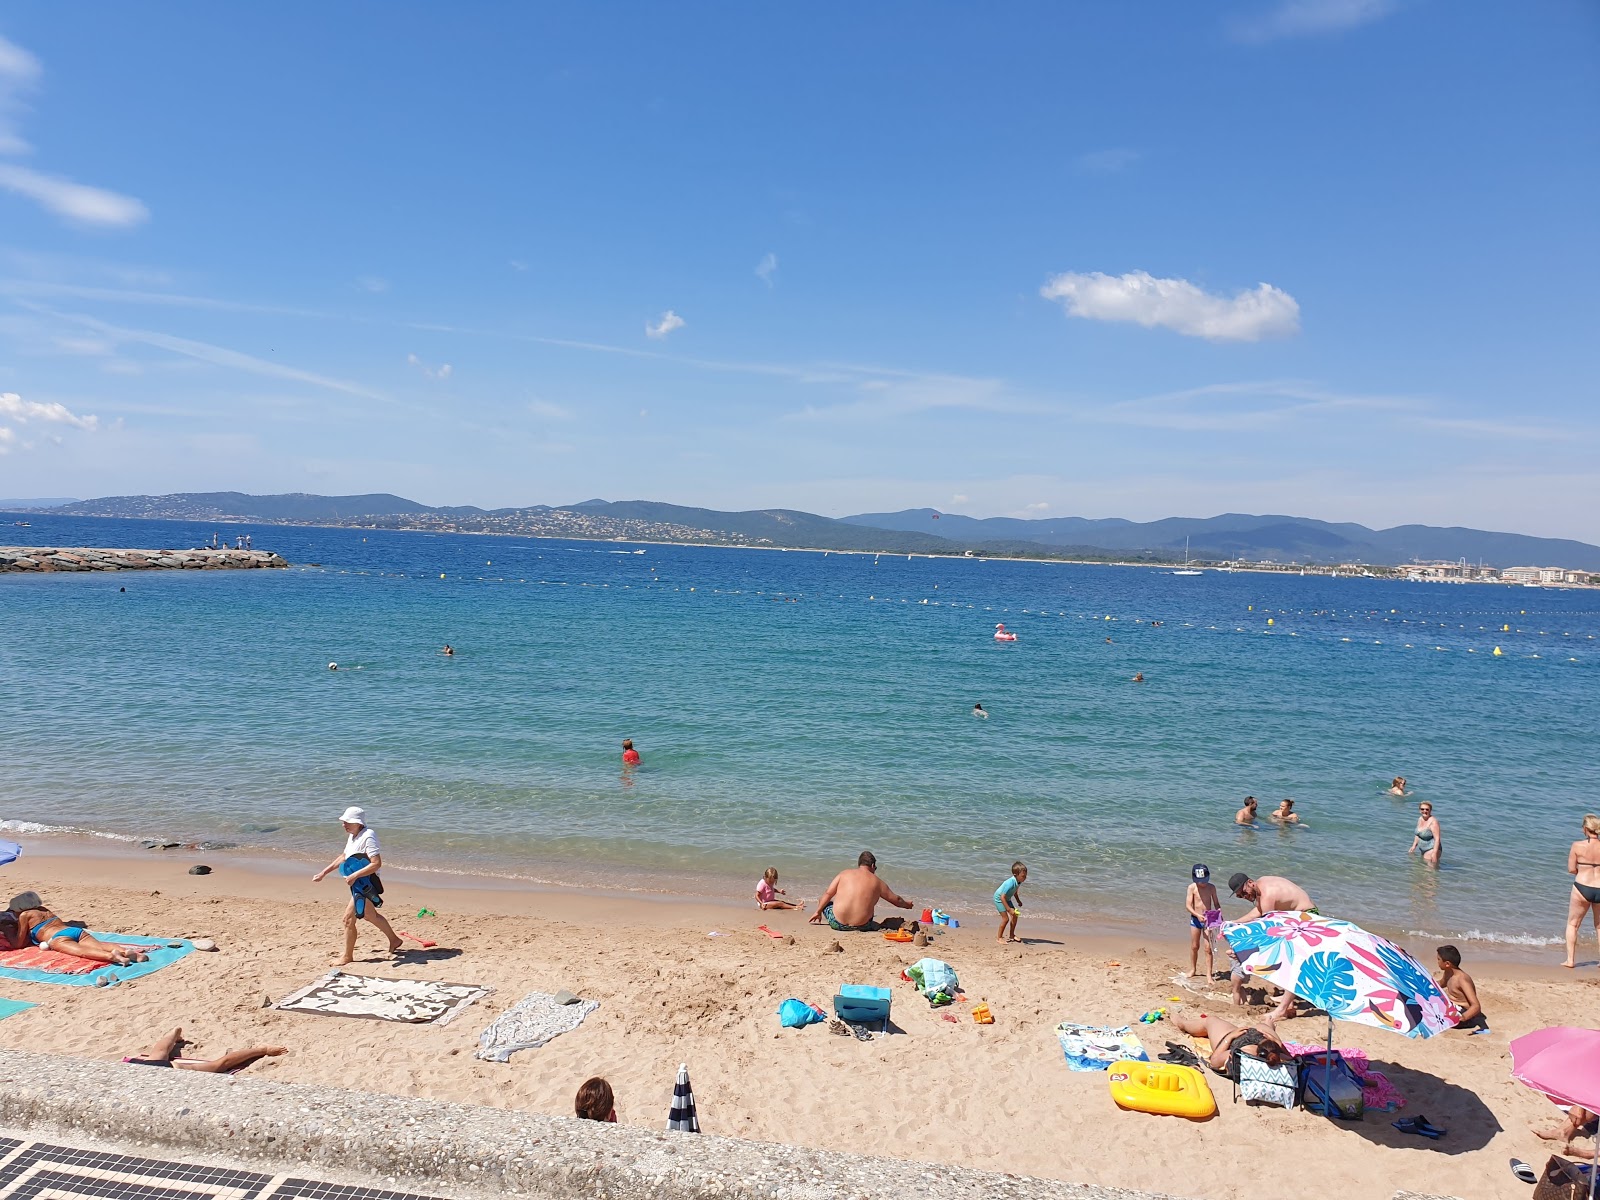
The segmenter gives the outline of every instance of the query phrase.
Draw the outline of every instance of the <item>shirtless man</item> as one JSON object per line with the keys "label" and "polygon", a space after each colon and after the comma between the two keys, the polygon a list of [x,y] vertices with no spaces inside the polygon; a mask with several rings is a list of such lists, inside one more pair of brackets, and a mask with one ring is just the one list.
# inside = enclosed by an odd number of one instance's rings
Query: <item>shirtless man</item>
{"label": "shirtless man", "polygon": [[[1253,907],[1240,920],[1249,921],[1270,912],[1301,912],[1316,915],[1320,913],[1306,891],[1298,885],[1283,877],[1265,876],[1253,880],[1246,873],[1238,872],[1229,878],[1229,888],[1234,896],[1252,901]],[[1271,1020],[1283,1020],[1292,1015],[1297,1000],[1293,993],[1285,991],[1280,1002],[1270,1015]]]}
{"label": "shirtless man", "polygon": [[[829,885],[818,902],[817,910],[810,919],[811,924],[826,921],[835,931],[867,931],[881,928],[875,918],[876,905],[880,900],[904,909],[911,909],[914,904],[896,893],[876,876],[876,857],[869,851],[863,851],[858,858],[858,866],[838,874]],[[891,922],[898,925],[900,919],[895,917]]]}
{"label": "shirtless man", "polygon": [[1242,807],[1236,812],[1235,821],[1236,825],[1249,826],[1254,826],[1257,818],[1257,807],[1258,803],[1255,797],[1247,796]]}
{"label": "shirtless man", "polygon": [[1462,1017],[1455,1028],[1488,1034],[1489,1028],[1473,979],[1461,967],[1461,956],[1458,948],[1452,945],[1443,945],[1436,948],[1437,960],[1440,971],[1439,986],[1461,1011]]}

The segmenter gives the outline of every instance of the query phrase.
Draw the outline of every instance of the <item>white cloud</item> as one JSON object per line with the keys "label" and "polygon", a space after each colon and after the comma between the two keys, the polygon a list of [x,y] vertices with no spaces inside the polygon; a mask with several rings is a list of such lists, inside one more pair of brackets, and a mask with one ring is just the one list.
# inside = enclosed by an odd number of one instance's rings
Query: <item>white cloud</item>
{"label": "white cloud", "polygon": [[[0,164],[0,188],[33,200],[44,209],[73,222],[92,226],[127,227],[148,219],[148,210],[137,199],[15,164]],[[21,96],[34,87],[43,72],[38,61],[30,52],[0,37],[0,155],[17,156],[31,152],[31,147],[18,132],[17,116],[24,109]]]}
{"label": "white cloud", "polygon": [[773,277],[778,268],[778,259],[775,253],[767,252],[755,267],[754,272],[769,288],[773,286]]}
{"label": "white cloud", "polygon": [[1164,327],[1185,335],[1216,341],[1257,341],[1267,337],[1288,336],[1299,331],[1299,305],[1289,294],[1265,282],[1230,298],[1209,293],[1187,280],[1157,278],[1142,270],[1122,275],[1069,272],[1051,277],[1039,291],[1044,298],[1061,302],[1068,315],[1094,320],[1135,322],[1147,328]]}
{"label": "white cloud", "polygon": [[1397,0],[1280,0],[1272,9],[1255,17],[1235,21],[1232,32],[1237,40],[1257,44],[1287,38],[1336,34],[1382,19],[1395,9]]}
{"label": "white cloud", "polygon": [[1083,154],[1077,157],[1074,161],[1078,170],[1083,173],[1100,175],[1117,173],[1131,166],[1142,157],[1141,152],[1130,148],[1111,148]]}
{"label": "white cloud", "polygon": [[657,321],[653,323],[647,322],[645,329],[646,335],[653,339],[660,340],[665,338],[674,331],[685,326],[687,322],[671,309],[663,312]]}
{"label": "white cloud", "polygon": [[78,416],[58,402],[40,402],[24,400],[19,394],[12,392],[0,393],[0,417],[23,425],[33,421],[56,424],[65,424],[91,432],[98,426],[98,418],[92,415]]}
{"label": "white cloud", "polygon": [[568,409],[556,403],[535,399],[527,405],[528,411],[535,416],[549,420],[567,421],[572,419],[573,413]]}
{"label": "white cloud", "polygon": [[0,164],[0,187],[33,200],[47,210],[77,223],[113,227],[125,227],[141,223],[150,216],[146,207],[136,199],[104,189],[76,183],[70,180],[45,174],[15,164]]}
{"label": "white cloud", "polygon": [[952,495],[951,500],[951,504],[964,504],[970,502],[970,496],[960,493]]}
{"label": "white cloud", "polygon": [[0,454],[8,453],[10,446],[15,440],[15,431],[7,427],[0,426]]}
{"label": "white cloud", "polygon": [[389,282],[384,277],[370,276],[360,276],[356,281],[356,286],[362,290],[374,294],[380,294],[388,291],[390,286]]}
{"label": "white cloud", "polygon": [[431,367],[419,358],[415,353],[407,355],[407,362],[427,378],[441,382],[449,379],[453,371],[452,364],[445,363],[436,368]]}

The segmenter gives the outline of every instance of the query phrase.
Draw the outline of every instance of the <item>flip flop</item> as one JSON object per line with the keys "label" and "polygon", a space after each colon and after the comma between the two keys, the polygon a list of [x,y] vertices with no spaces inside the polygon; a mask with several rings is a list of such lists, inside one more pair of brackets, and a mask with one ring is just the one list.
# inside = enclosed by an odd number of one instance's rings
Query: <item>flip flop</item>
{"label": "flip flop", "polygon": [[1425,1115],[1418,1115],[1414,1120],[1418,1132],[1428,1137],[1436,1139],[1444,1136],[1448,1131],[1434,1126]]}
{"label": "flip flop", "polygon": [[1413,1118],[1407,1117],[1392,1122],[1393,1127],[1402,1132],[1425,1137],[1431,1140],[1437,1140],[1444,1132],[1427,1125],[1425,1118]]}
{"label": "flip flop", "polygon": [[1537,1176],[1533,1168],[1525,1162],[1517,1158],[1510,1158],[1510,1165],[1511,1172],[1520,1181],[1531,1185],[1537,1183]]}
{"label": "flip flop", "polygon": [[774,939],[781,940],[785,935],[771,930],[767,925],[763,924],[756,927],[758,931],[764,932],[770,937]]}

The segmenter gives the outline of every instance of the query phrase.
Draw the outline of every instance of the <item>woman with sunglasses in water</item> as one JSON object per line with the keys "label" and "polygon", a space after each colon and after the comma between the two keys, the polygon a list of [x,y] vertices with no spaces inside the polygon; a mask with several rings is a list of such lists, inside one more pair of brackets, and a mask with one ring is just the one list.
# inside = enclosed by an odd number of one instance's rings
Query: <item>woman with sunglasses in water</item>
{"label": "woman with sunglasses in water", "polygon": [[1424,861],[1434,867],[1438,867],[1442,849],[1442,833],[1438,820],[1434,817],[1431,802],[1419,802],[1419,815],[1413,842],[1407,853],[1420,853]]}

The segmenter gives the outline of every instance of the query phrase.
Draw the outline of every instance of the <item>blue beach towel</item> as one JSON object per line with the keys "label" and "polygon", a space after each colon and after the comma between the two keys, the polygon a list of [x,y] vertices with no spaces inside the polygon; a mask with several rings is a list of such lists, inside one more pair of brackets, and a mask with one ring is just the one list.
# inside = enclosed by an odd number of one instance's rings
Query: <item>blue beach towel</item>
{"label": "blue beach towel", "polygon": [[1116,1060],[1149,1061],[1148,1054],[1129,1027],[1111,1028],[1063,1022],[1055,1029],[1069,1067],[1075,1071],[1104,1071]]}
{"label": "blue beach towel", "polygon": [[0,999],[0,1020],[37,1006],[35,1003]]}
{"label": "blue beach towel", "polygon": [[[95,938],[108,943],[141,946],[149,956],[149,961],[122,966],[107,964],[87,973],[70,975],[26,968],[0,967],[0,979],[73,986],[96,986],[100,979],[117,982],[146,976],[194,952],[194,945],[187,940],[90,931]],[[175,948],[168,943],[179,943]]]}

